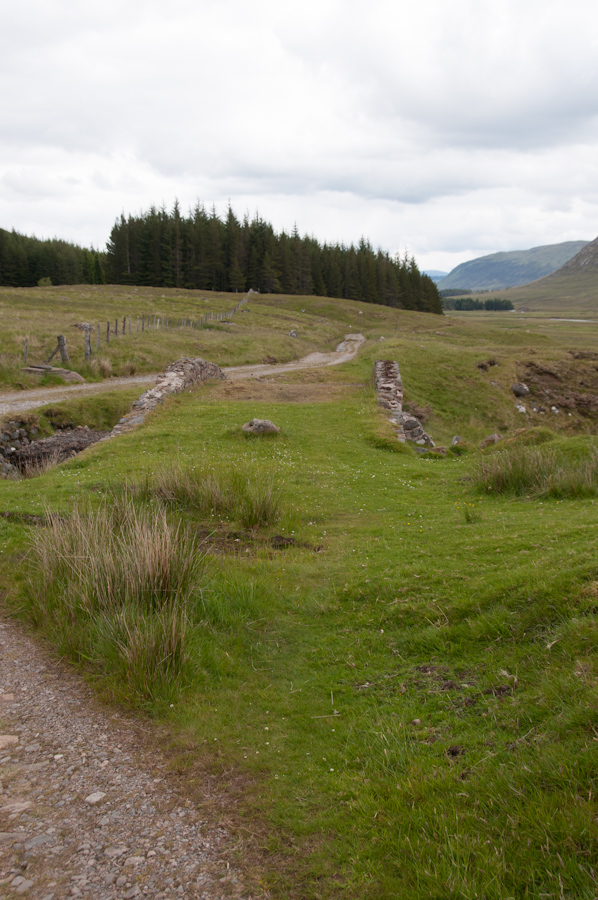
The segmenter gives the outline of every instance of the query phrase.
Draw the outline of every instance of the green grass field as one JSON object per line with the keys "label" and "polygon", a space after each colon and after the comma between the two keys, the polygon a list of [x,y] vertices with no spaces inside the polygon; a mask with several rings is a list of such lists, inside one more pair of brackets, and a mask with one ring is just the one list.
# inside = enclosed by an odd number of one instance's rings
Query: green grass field
{"label": "green grass field", "polygon": [[[263,317],[263,340],[253,333],[254,344],[222,331],[201,354],[218,363],[257,361],[275,344],[294,323],[310,334],[295,352],[330,348],[345,331],[361,329],[369,340],[357,358],[345,365],[247,382],[209,384],[166,401],[138,430],[92,449],[34,480],[0,483],[0,526],[6,606],[46,636],[112,702],[134,707],[165,726],[174,766],[200,800],[202,771],[217,774],[231,798],[228,820],[241,842],[239,861],[255,891],[297,900],[321,898],[427,900],[542,898],[593,900],[598,894],[596,775],[598,767],[598,499],[593,488],[582,499],[493,489],[480,477],[480,463],[501,458],[500,444],[481,453],[477,443],[495,430],[510,437],[509,447],[554,448],[560,459],[593,458],[596,452],[595,420],[585,415],[518,413],[510,387],[528,360],[563,371],[578,352],[598,353],[598,327],[521,321],[511,315],[435,317],[318,298],[259,298],[247,319]],[[102,613],[103,641],[96,642],[100,598],[83,604],[73,596],[68,619],[55,614],[57,593],[36,590],[35,550],[41,528],[26,517],[119,507],[132,498],[144,515],[163,516],[192,548],[198,539],[206,556],[185,604],[185,665],[169,684],[127,675],[127,658],[108,639],[115,620]],[[398,359],[409,401],[430,409],[426,430],[448,448],[454,434],[465,440],[465,452],[433,457],[399,445],[375,400],[371,374],[374,359]],[[248,528],[240,504],[197,501],[193,491],[165,493],[163,473],[176,467],[225,490],[234,474],[246,484],[276,484],[281,495],[276,514]],[[245,437],[240,426],[252,417],[271,417],[283,431],[264,440]],[[64,412],[83,423],[84,405]],[[147,364],[162,364],[162,348]]]}

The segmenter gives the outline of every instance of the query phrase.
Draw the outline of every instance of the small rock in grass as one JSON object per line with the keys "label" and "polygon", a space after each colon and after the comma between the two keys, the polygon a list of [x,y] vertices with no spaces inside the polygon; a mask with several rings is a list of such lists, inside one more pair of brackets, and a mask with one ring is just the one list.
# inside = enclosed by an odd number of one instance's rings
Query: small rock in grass
{"label": "small rock in grass", "polygon": [[17,736],[9,735],[0,735],[0,750],[8,747],[13,746],[19,743],[19,739]]}
{"label": "small rock in grass", "polygon": [[105,792],[97,791],[87,796],[84,801],[85,802],[91,805],[94,805],[101,801],[106,795]]}
{"label": "small rock in grass", "polygon": [[494,433],[480,443],[480,449],[483,449],[497,443],[502,439],[502,435],[498,433]]}
{"label": "small rock in grass", "polygon": [[242,426],[242,430],[247,433],[256,434],[271,434],[280,432],[280,427],[276,426],[271,420],[259,419],[253,419]]}
{"label": "small rock in grass", "polygon": [[416,718],[411,721],[411,724],[417,727],[421,726],[421,720],[418,718]]}
{"label": "small rock in grass", "polygon": [[529,394],[530,390],[528,386],[524,383],[517,383],[512,385],[511,389],[513,393],[516,397],[523,397]]}

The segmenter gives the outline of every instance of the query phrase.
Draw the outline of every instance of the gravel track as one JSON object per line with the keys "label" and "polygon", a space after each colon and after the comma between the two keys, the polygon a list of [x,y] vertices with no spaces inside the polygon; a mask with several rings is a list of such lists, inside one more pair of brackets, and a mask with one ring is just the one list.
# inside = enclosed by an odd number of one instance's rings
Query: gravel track
{"label": "gravel track", "polygon": [[[43,388],[0,394],[0,415],[19,413],[45,405],[70,399],[74,396],[92,394],[111,390],[120,386],[142,385],[154,382],[160,373],[152,373],[143,375],[111,378],[104,382],[72,385],[73,386]],[[283,364],[255,364],[222,368],[229,380],[237,380],[270,375],[278,375],[294,371],[325,366],[337,365],[350,360],[354,357],[362,341],[349,341],[338,346],[344,348],[330,353],[313,352],[302,358]]]}
{"label": "gravel track", "polygon": [[[127,900],[135,898],[218,900],[225,897],[252,897],[230,862],[230,836],[219,822],[207,822],[175,776],[169,773],[167,761],[152,742],[152,727],[102,706],[76,673],[60,663],[24,634],[19,625],[7,619],[0,621],[0,898],[24,896],[37,900],[61,900],[72,897],[93,900]],[[205,793],[217,792],[217,780],[212,779]]]}
{"label": "gravel track", "polygon": [[142,385],[156,381],[157,372],[143,375],[111,378],[103,382],[82,384],[60,387],[50,387],[0,394],[0,415],[10,414],[22,412],[52,403],[70,399],[78,395],[94,394],[112,390],[116,387],[126,387],[137,384]]}

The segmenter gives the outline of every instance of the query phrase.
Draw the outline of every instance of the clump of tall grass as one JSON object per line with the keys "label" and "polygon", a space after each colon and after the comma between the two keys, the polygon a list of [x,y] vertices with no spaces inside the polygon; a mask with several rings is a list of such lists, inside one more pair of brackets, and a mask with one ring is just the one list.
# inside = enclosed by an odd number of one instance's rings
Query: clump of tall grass
{"label": "clump of tall grass", "polygon": [[126,497],[108,501],[98,509],[75,507],[67,518],[48,512],[47,527],[34,533],[28,576],[24,589],[24,611],[35,625],[43,629],[60,648],[74,658],[87,660],[95,668],[124,682],[130,692],[145,701],[169,700],[191,675],[188,647],[189,618],[200,602],[205,556],[196,537],[181,524],[171,524],[163,508],[136,508],[132,498]]}
{"label": "clump of tall grass", "polygon": [[528,446],[515,444],[505,449],[485,456],[479,460],[474,477],[475,484],[480,489],[497,493],[509,493],[518,496],[568,498],[592,497],[598,495],[598,447],[587,446],[580,452],[572,452],[566,448],[546,445]]}
{"label": "clump of tall grass", "polygon": [[121,366],[121,375],[126,376],[131,376],[135,375],[137,371],[137,367],[134,361],[128,360]]}
{"label": "clump of tall grass", "polygon": [[56,450],[44,457],[34,461],[30,461],[25,464],[22,470],[22,476],[26,479],[30,479],[38,477],[54,469],[62,460],[59,452]]}
{"label": "clump of tall grass", "polygon": [[100,358],[94,358],[90,364],[90,370],[93,375],[102,377],[103,378],[109,378],[112,374],[112,364],[110,359],[105,357]]}
{"label": "clump of tall grass", "polygon": [[207,471],[177,465],[159,470],[138,489],[145,499],[157,498],[166,503],[188,507],[203,516],[216,516],[237,519],[245,528],[257,528],[276,522],[280,516],[282,496],[280,482],[273,472],[259,471],[249,474],[237,471]]}

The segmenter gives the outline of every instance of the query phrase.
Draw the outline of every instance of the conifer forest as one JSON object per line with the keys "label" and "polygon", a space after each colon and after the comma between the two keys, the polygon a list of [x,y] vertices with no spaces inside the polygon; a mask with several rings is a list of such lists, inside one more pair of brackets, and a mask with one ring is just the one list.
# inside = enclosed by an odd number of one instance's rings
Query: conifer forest
{"label": "conifer forest", "polygon": [[377,250],[363,237],[357,245],[320,243],[314,236],[300,235],[296,227],[290,234],[278,232],[258,215],[239,220],[229,205],[225,218],[220,217],[214,208],[209,212],[199,204],[185,217],[176,202],[171,212],[153,207],[136,215],[121,215],[114,224],[104,253],[84,249],[60,240],[43,241],[0,230],[0,285],[32,286],[49,277],[52,284],[75,283],[106,283],[221,291],[244,292],[251,289],[261,292],[338,297],[394,307],[442,314],[442,304],[438,290],[432,279],[420,272],[414,259]]}

